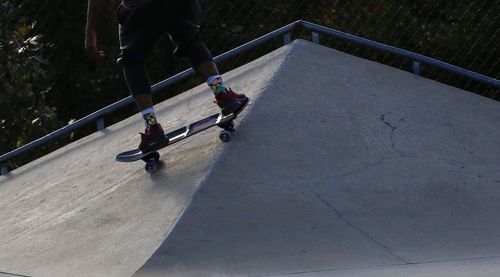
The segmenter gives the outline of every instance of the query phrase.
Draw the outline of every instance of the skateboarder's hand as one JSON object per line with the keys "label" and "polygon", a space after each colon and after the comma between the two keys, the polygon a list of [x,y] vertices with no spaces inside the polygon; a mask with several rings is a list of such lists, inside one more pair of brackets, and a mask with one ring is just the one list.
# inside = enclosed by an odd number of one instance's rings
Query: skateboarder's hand
{"label": "skateboarder's hand", "polygon": [[96,36],[95,32],[89,32],[86,37],[85,44],[85,50],[87,54],[88,57],[92,59],[101,59],[105,57],[105,55],[104,51],[98,49],[96,43]]}
{"label": "skateboarder's hand", "polygon": [[88,9],[86,30],[85,41],[85,50],[90,59],[101,59],[105,57],[105,53],[97,48],[97,34],[96,30],[97,24],[97,16],[103,9],[104,4],[106,0],[88,0]]}

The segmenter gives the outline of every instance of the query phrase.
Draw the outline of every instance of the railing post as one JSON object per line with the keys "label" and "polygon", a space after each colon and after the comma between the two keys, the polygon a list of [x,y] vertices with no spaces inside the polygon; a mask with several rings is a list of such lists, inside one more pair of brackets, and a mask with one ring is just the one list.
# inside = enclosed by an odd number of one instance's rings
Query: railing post
{"label": "railing post", "polygon": [[412,69],[414,74],[419,75],[420,75],[421,71],[421,66],[420,62],[414,61],[413,60]]}
{"label": "railing post", "polygon": [[312,32],[312,42],[318,44],[320,43],[319,34],[316,32]]}
{"label": "railing post", "polygon": [[289,33],[284,34],[284,43],[285,45],[291,42],[291,32],[287,32]]}
{"label": "railing post", "polygon": [[8,163],[3,163],[2,165],[1,163],[0,175],[5,175],[9,172],[8,167]]}
{"label": "railing post", "polygon": [[105,127],[104,117],[103,119],[102,117],[98,119],[97,122],[97,130],[99,131],[104,129]]}

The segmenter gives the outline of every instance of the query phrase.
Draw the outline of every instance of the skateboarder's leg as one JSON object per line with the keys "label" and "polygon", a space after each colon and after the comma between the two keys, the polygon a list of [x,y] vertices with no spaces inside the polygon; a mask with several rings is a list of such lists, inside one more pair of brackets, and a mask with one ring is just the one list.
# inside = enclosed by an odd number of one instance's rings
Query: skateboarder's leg
{"label": "skateboarder's leg", "polygon": [[216,65],[213,60],[212,55],[201,38],[198,25],[199,7],[196,0],[185,0],[181,6],[181,10],[170,25],[169,33],[172,40],[177,46],[175,54],[181,56],[186,57],[195,71],[206,80],[208,85],[212,90],[216,98],[216,102],[225,114],[234,112],[245,105],[249,98],[242,94],[237,94],[225,86],[222,78],[219,73]]}
{"label": "skateboarder's leg", "polygon": [[157,12],[160,1],[154,1],[142,7],[133,10],[122,8],[118,9],[118,19],[120,23],[120,47],[121,51],[118,63],[122,65],[125,79],[130,92],[143,118],[146,127],[144,133],[141,137],[141,143],[139,147],[141,149],[151,142],[162,137],[164,133],[162,127],[157,122],[153,105],[150,80],[145,67],[145,61],[151,51],[153,46],[163,31],[159,26],[157,18],[160,16]]}

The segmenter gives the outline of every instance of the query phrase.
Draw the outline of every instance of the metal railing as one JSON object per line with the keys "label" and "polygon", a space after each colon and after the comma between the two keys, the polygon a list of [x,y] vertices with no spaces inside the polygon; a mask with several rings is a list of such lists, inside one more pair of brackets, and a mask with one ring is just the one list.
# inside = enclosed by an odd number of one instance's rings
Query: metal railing
{"label": "metal railing", "polygon": [[[320,34],[344,40],[371,48],[395,54],[412,60],[412,72],[416,74],[420,74],[422,64],[431,65],[456,74],[490,85],[500,88],[500,80],[495,79],[460,67],[416,53],[367,39],[309,22],[301,20],[292,23],[260,37],[222,54],[214,58],[215,62],[221,62],[258,46],[278,37],[283,36],[283,43],[288,45],[292,40],[292,32],[298,28],[301,27],[311,32],[311,41],[320,44]],[[0,156],[1,172],[2,176],[8,172],[7,162],[17,156],[27,152],[57,138],[70,133],[83,126],[93,122],[97,122],[97,131],[105,128],[103,116],[134,102],[131,96],[121,100],[99,110],[45,136],[7,153]],[[194,69],[188,69],[173,76],[152,86],[152,92],[155,93],[175,83],[195,75]]]}

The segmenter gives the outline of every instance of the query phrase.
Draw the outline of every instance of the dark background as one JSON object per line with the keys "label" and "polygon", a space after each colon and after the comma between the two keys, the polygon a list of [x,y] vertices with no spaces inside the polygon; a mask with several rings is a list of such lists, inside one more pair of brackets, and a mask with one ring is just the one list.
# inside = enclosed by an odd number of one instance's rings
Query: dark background
{"label": "dark background", "polygon": [[[0,6],[0,131],[0,153],[5,153],[66,125],[71,122],[125,97],[128,93],[119,66],[115,63],[118,53],[117,22],[115,16],[117,1],[110,1],[100,18],[98,38],[98,45],[107,55],[103,61],[97,62],[88,60],[83,52],[87,5],[86,1],[48,0],[33,1],[21,0],[4,0]],[[409,1],[383,0],[377,1],[305,0],[231,0],[200,0],[203,11],[202,26],[202,36],[215,56],[299,19],[303,19],[342,31],[426,55],[500,80],[500,1],[487,1],[423,0]],[[187,68],[188,63],[171,55],[172,46],[167,39],[161,39],[148,63],[151,80],[155,83]],[[356,55],[406,70],[411,70],[411,61],[391,54],[387,54],[322,36],[322,44]],[[424,65],[421,75],[500,101],[500,94],[498,89]],[[93,125],[20,157],[11,163],[11,167],[15,167],[94,131]],[[282,39],[278,39],[219,65],[223,72],[244,64],[282,45]],[[156,100],[161,101],[204,81],[193,78],[159,93]],[[108,125],[138,112],[132,105],[104,119]],[[309,32],[294,32],[294,38],[310,39]]]}

